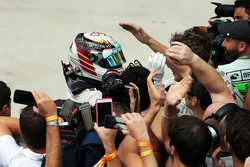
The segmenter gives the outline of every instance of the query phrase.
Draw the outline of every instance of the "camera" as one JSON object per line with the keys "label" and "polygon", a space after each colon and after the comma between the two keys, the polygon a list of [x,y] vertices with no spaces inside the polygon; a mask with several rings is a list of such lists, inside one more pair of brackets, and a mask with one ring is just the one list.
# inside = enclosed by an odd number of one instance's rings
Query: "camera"
{"label": "camera", "polygon": [[214,64],[215,67],[218,67],[216,66],[221,65],[229,63],[225,55],[225,50],[222,46],[222,44],[225,38],[225,36],[219,33],[218,28],[219,25],[222,24],[229,23],[232,21],[228,19],[220,20],[218,19],[213,22],[212,26],[208,28],[208,32],[210,32],[214,34],[214,37],[212,41],[211,39],[211,59]]}
{"label": "camera", "polygon": [[102,90],[103,94],[103,97],[110,97],[116,102],[121,102],[127,105],[129,103],[130,99],[128,94],[128,90],[131,89],[132,89],[135,97],[137,96],[136,91],[132,86],[124,84],[119,72],[115,70],[109,70],[103,75],[102,80],[103,86]]}
{"label": "camera", "polygon": [[60,130],[61,138],[64,140],[69,141],[73,141],[77,143],[80,142],[84,134],[88,131],[92,130],[94,125],[94,122],[92,118],[94,118],[93,113],[94,115],[93,110],[90,104],[86,102],[84,103],[78,103],[70,99],[64,100],[59,99],[55,101],[55,102],[57,106],[57,110],[59,118],[60,117],[64,121],[60,123]]}
{"label": "camera", "polygon": [[232,17],[234,16],[235,6],[233,5],[223,4],[214,2],[210,2],[215,5],[216,5],[216,7],[214,11],[216,15],[217,16],[212,17],[211,19],[223,17]]}

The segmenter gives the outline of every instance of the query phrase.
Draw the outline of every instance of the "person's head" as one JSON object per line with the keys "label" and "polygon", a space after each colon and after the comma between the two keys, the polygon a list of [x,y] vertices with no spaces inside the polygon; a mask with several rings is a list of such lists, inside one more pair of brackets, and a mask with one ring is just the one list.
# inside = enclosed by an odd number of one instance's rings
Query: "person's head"
{"label": "person's head", "polygon": [[233,112],[228,115],[225,120],[226,126],[226,142],[228,142],[228,146],[233,155],[235,155],[237,159],[244,163],[246,158],[250,156],[250,111],[243,109],[239,109],[239,111]]}
{"label": "person's head", "polygon": [[[125,71],[121,74],[121,78],[124,83],[124,84],[129,85],[130,82],[136,84],[139,89],[140,93],[140,107],[141,111],[145,110],[149,107],[150,103],[150,100],[147,85],[147,78],[150,73],[150,71],[146,68],[142,66],[130,66],[125,69]],[[129,105],[129,98],[128,93],[126,93],[126,98],[128,99],[125,103],[128,107]]]}
{"label": "person's head", "polygon": [[123,103],[119,102],[115,102],[113,103],[114,107],[113,105],[114,109],[114,111],[116,116],[121,116],[123,114],[131,112],[130,111],[130,109]]}
{"label": "person's head", "polygon": [[198,81],[196,77],[192,76],[193,79],[191,87],[187,94],[185,98],[186,104],[190,109],[195,109],[193,108],[199,107],[203,110],[205,111],[208,106],[212,103],[212,101],[211,97],[209,93],[203,85]]}
{"label": "person's head", "polygon": [[173,34],[171,39],[170,42],[174,41],[178,41],[183,43],[187,45],[192,51],[194,53],[201,57],[204,61],[208,62],[210,58],[211,43],[210,42],[212,39],[212,37],[206,30],[199,27],[194,27],[184,31],[183,33],[177,33]]}
{"label": "person's head", "polygon": [[32,106],[28,106],[23,109],[22,110],[21,112],[19,121],[21,134],[25,142],[30,149],[35,150],[45,149],[46,145],[46,122],[45,118],[35,112],[34,111],[34,107]]}
{"label": "person's head", "polygon": [[218,143],[214,146],[220,146],[223,152],[227,152],[228,151],[227,146],[224,139],[226,132],[226,125],[225,120],[227,116],[234,112],[240,111],[241,109],[237,104],[233,103],[226,103],[228,104],[220,103],[212,103],[206,110],[204,114],[203,120],[209,125],[216,128],[218,133],[217,137],[218,136],[219,136]]}
{"label": "person's head", "polygon": [[170,154],[173,156],[178,156],[181,162],[186,166],[198,167],[202,165],[205,161],[206,155],[211,145],[212,139],[211,134],[207,127],[205,123],[201,120],[195,117],[185,115],[178,118],[169,125],[168,131],[168,135],[170,139],[169,143],[170,149]]}
{"label": "person's head", "polygon": [[235,8],[234,15],[234,19],[235,21],[242,20],[248,20],[250,15],[250,2],[247,0],[236,0],[234,4]]}
{"label": "person's head", "polygon": [[222,46],[225,50],[225,56],[227,59],[231,59],[231,62],[235,60],[240,56],[244,56],[249,54],[250,52],[250,25],[249,21],[245,20],[242,20],[233,22],[230,23],[220,24],[218,27],[219,32],[226,37],[222,43]]}
{"label": "person's head", "polygon": [[[123,70],[122,64],[126,62],[126,60],[123,54],[122,49],[120,44],[112,39],[112,37],[106,35],[106,34],[98,32],[87,32],[83,33],[80,33],[76,36],[71,45],[69,51],[69,64],[67,65],[63,64],[63,68],[66,81],[69,88],[74,95],[88,88],[99,87],[102,81],[102,77],[108,70],[112,69],[117,71],[122,72]],[[81,89],[77,87],[84,87]],[[76,93],[74,92],[79,91]]]}
{"label": "person's head", "polygon": [[10,116],[11,114],[11,91],[10,89],[5,82],[1,81],[0,82],[0,116]]}

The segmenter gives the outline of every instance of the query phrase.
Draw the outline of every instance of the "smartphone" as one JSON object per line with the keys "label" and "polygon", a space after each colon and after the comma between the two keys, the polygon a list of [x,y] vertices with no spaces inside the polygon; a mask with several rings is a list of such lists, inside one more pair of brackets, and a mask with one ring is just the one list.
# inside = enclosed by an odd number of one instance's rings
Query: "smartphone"
{"label": "smartphone", "polygon": [[81,110],[81,114],[85,128],[88,131],[93,129],[94,125],[94,123],[92,119],[91,109],[91,105],[87,102],[83,103],[79,108]]}
{"label": "smartphone", "polygon": [[101,99],[96,99],[96,122],[98,126],[104,126],[104,119],[106,115],[112,115],[113,111],[113,103],[112,98],[103,98]]}
{"label": "smartphone", "polygon": [[32,105],[35,106],[36,104],[36,102],[31,92],[30,91],[20,90],[15,90],[14,95],[14,100],[12,100],[16,103],[28,105]]}
{"label": "smartphone", "polygon": [[108,115],[106,115],[105,118],[104,124],[105,128],[115,129],[124,130],[128,130],[128,128],[126,124],[121,117],[112,116]]}

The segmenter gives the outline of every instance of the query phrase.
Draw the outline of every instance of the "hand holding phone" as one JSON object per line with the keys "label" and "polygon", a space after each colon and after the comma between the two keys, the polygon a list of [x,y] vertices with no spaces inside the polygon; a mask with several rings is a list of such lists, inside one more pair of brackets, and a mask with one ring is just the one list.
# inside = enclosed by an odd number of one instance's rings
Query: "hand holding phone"
{"label": "hand holding phone", "polygon": [[113,111],[113,103],[112,98],[104,98],[100,99],[97,99],[96,102],[96,122],[98,126],[104,126],[104,119],[106,115],[112,115]]}

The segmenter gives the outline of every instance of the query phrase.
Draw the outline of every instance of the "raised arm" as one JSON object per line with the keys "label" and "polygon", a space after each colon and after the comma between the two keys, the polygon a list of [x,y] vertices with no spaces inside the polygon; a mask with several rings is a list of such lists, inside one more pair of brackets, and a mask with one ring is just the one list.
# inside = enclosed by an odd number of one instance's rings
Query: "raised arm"
{"label": "raised arm", "polygon": [[[61,167],[62,165],[62,156],[61,143],[59,129],[57,111],[56,105],[50,97],[49,97],[44,93],[40,91],[33,91],[32,93],[36,101],[37,107],[36,111],[35,109],[34,111],[46,118],[47,123],[46,132],[46,166],[49,167]],[[53,120],[49,120],[47,119],[52,119],[53,117]],[[50,123],[54,123],[55,124],[50,124]]]}
{"label": "raised arm", "polygon": [[135,24],[129,23],[120,23],[119,25],[124,29],[128,31],[134,35],[137,40],[151,48],[154,52],[159,52],[163,54],[166,56],[166,63],[169,68],[173,71],[177,73],[181,76],[183,77],[187,76],[190,72],[190,70],[188,66],[179,66],[173,63],[169,57],[165,55],[166,54],[165,53],[168,49],[168,47],[161,43],[145,32],[143,28]]}
{"label": "raised arm", "polygon": [[124,114],[121,116],[127,125],[129,130],[129,134],[135,139],[139,147],[141,161],[138,161],[138,159],[130,159],[134,162],[134,166],[136,166],[141,167],[139,166],[148,167],[158,167],[157,162],[154,155],[152,146],[150,143],[150,141],[147,127],[145,122],[141,115],[138,113],[126,113],[128,114]]}
{"label": "raised arm", "polygon": [[165,96],[165,89],[163,84],[160,85],[159,91],[158,91],[153,83],[152,79],[156,74],[156,70],[152,70],[147,79],[147,83],[150,100],[150,106],[148,111],[144,116],[144,120],[146,123],[148,127],[150,127],[155,117],[159,111],[162,105],[163,102],[164,104]]}
{"label": "raised arm", "polygon": [[204,85],[210,94],[213,102],[228,103],[235,103],[235,101],[231,94],[230,90],[227,87],[223,80],[216,71],[216,70],[198,56],[192,52],[190,48],[184,44],[180,42],[172,42],[172,46],[166,52],[166,53],[176,64],[181,65],[188,65],[190,66],[192,71],[200,82]]}
{"label": "raised arm", "polygon": [[166,142],[167,144],[169,140],[168,133],[168,128],[169,124],[177,118],[178,112],[177,106],[186,95],[191,86],[192,82],[192,80],[191,76],[187,76],[179,82],[178,81],[175,85],[171,86],[169,90],[166,94],[166,98],[164,108],[164,110],[162,114],[162,122],[161,120],[162,125],[161,130],[162,128],[163,140],[166,147]]}
{"label": "raised arm", "polygon": [[94,127],[94,128],[98,135],[102,141],[103,145],[105,149],[105,155],[98,163],[98,165],[93,166],[95,167],[99,167],[104,161],[105,157],[109,156],[109,161],[107,161],[107,166],[110,167],[121,167],[121,165],[119,157],[117,155],[118,153],[115,147],[115,139],[117,131],[118,130],[103,128],[105,127],[98,127],[96,123]]}

